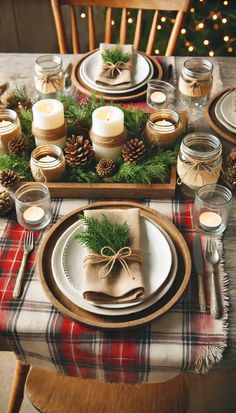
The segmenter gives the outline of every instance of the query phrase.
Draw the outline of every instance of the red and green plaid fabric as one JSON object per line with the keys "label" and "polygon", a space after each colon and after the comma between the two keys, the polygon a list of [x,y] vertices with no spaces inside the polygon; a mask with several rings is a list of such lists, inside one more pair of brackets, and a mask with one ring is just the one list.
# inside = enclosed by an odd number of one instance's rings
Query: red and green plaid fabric
{"label": "red and green plaid fabric", "polygon": [[[22,258],[24,229],[18,225],[15,217],[6,220],[0,219],[1,239],[0,283],[0,339],[6,340],[20,361],[69,375],[115,382],[136,383],[157,381],[161,372],[199,371],[204,372],[221,359],[227,336],[227,310],[222,320],[215,320],[209,313],[209,301],[208,270],[206,266],[204,277],[208,303],[207,313],[199,313],[196,278],[193,271],[189,286],[180,301],[169,311],[149,324],[138,328],[121,331],[105,331],[86,326],[65,317],[52,306],[41,287],[36,268],[37,249],[46,231],[35,231],[36,248],[30,256],[26,269],[24,293],[20,300],[12,300],[12,294],[16,277]],[[194,234],[191,215],[191,202],[185,201],[167,200],[165,201],[146,201],[145,204],[169,217],[183,234],[191,251],[191,245]],[[59,217],[87,202],[86,200],[57,199],[53,201],[53,214],[52,223],[56,222]],[[221,263],[220,274],[221,287],[225,295],[225,286],[226,276]]]}

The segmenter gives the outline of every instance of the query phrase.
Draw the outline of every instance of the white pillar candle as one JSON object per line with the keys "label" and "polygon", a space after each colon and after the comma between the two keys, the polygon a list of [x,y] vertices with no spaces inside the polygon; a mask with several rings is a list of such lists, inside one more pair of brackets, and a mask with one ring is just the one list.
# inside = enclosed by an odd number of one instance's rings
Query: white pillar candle
{"label": "white pillar candle", "polygon": [[120,135],[124,130],[124,114],[122,110],[116,107],[110,106],[106,106],[95,109],[92,115],[92,129],[95,134],[104,137],[110,137]]}
{"label": "white pillar candle", "polygon": [[222,219],[220,215],[214,212],[208,211],[210,212],[203,212],[199,217],[199,221],[202,228],[206,230],[215,230],[219,228],[222,223]]}
{"label": "white pillar candle", "polygon": [[50,130],[58,128],[64,124],[64,108],[63,104],[59,101],[55,99],[46,99],[38,101],[34,104],[32,108],[33,116],[33,123],[36,128],[46,130]]}

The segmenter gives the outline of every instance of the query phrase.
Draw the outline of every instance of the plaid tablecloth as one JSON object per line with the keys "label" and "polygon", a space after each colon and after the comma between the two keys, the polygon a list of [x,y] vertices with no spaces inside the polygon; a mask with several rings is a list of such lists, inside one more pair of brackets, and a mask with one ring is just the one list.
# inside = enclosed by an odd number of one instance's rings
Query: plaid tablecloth
{"label": "plaid tablecloth", "polygon": [[[197,296],[197,282],[193,271],[189,285],[181,300],[169,311],[149,324],[138,328],[122,331],[104,331],[86,326],[65,317],[53,307],[44,293],[39,281],[36,267],[37,249],[47,231],[35,231],[36,248],[29,258],[25,278],[26,282],[23,297],[19,300],[12,300],[12,294],[16,276],[22,259],[24,230],[12,215],[11,219],[1,221],[0,300],[0,338],[6,340],[21,362],[60,372],[69,375],[115,382],[136,383],[158,381],[159,372],[171,372],[190,371],[205,372],[222,358],[223,351],[226,345],[227,333],[227,277],[223,269],[223,263],[220,264],[220,283],[225,305],[223,319],[215,321],[209,312],[209,295],[208,274],[209,268],[205,268],[204,279],[208,305],[206,314],[200,313]],[[194,234],[191,216],[191,202],[185,201],[168,200],[164,201],[142,201],[147,205],[172,219],[184,236],[190,248]],[[58,199],[53,201],[53,214],[52,223],[56,222],[59,217],[72,210],[88,203],[86,200]]]}

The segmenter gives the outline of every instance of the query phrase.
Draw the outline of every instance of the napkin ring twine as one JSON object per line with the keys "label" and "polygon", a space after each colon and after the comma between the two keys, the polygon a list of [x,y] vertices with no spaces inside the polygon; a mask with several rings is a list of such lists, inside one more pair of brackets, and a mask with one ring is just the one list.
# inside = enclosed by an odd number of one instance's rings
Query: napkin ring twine
{"label": "napkin ring twine", "polygon": [[[112,248],[108,246],[104,246],[101,250],[101,255],[94,254],[90,254],[84,258],[84,262],[85,266],[89,261],[92,264],[96,264],[105,263],[105,265],[98,271],[98,275],[100,279],[106,278],[106,277],[111,275],[112,270],[114,266],[117,261],[121,264],[124,269],[132,279],[135,279],[130,270],[127,261],[136,262],[142,263],[143,259],[142,258],[142,254],[140,250],[133,250],[129,247],[124,247],[115,252]],[[107,255],[104,251],[109,251],[113,253],[113,255]]]}
{"label": "napkin ring twine", "polygon": [[128,63],[126,63],[119,61],[115,63],[109,62],[107,62],[103,64],[102,73],[104,75],[111,78],[114,78],[121,74],[122,70],[131,70],[131,65]]}

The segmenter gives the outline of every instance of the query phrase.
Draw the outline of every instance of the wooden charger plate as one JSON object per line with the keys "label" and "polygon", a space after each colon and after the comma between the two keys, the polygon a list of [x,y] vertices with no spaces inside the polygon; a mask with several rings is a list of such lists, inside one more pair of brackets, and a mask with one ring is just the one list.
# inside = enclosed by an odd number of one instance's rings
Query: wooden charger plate
{"label": "wooden charger plate", "polygon": [[[51,302],[61,313],[87,325],[105,329],[116,329],[134,327],[147,323],[163,314],[167,311],[180,299],[188,284],[191,272],[191,259],[188,247],[182,235],[171,221],[161,214],[149,208],[137,203],[131,202],[121,202],[111,201],[109,202],[99,202],[86,205],[73,211],[65,216],[52,227],[39,250],[38,265],[41,284],[47,296]],[[154,304],[146,309],[136,313],[122,316],[106,316],[94,314],[82,309],[73,303],[63,294],[55,283],[52,271],[51,260],[53,250],[57,241],[67,228],[78,220],[78,214],[87,209],[98,209],[100,208],[119,208],[123,209],[132,208],[139,208],[142,216],[150,218],[162,227],[170,236],[175,245],[178,257],[178,268],[176,277],[172,286],[164,296]]]}
{"label": "wooden charger plate", "polygon": [[[72,80],[77,89],[87,96],[89,96],[92,94],[103,97],[104,100],[121,101],[126,101],[137,100],[145,96],[146,92],[147,86],[145,85],[139,89],[132,92],[121,94],[123,95],[111,94],[104,94],[98,91],[94,91],[94,90],[84,83],[80,76],[79,71],[80,66],[84,60],[86,58],[90,55],[97,51],[97,48],[96,50],[88,53],[84,55],[73,65],[72,72]],[[161,65],[156,58],[145,54],[144,52],[138,52],[141,54],[146,56],[152,63],[154,67],[154,79],[161,79],[163,75],[163,70]]]}
{"label": "wooden charger plate", "polygon": [[226,88],[212,98],[208,103],[205,110],[205,117],[211,128],[219,135],[228,141],[234,144],[236,144],[236,134],[230,131],[223,125],[221,123],[217,118],[215,112],[215,107],[221,96],[231,89],[232,88]]}

